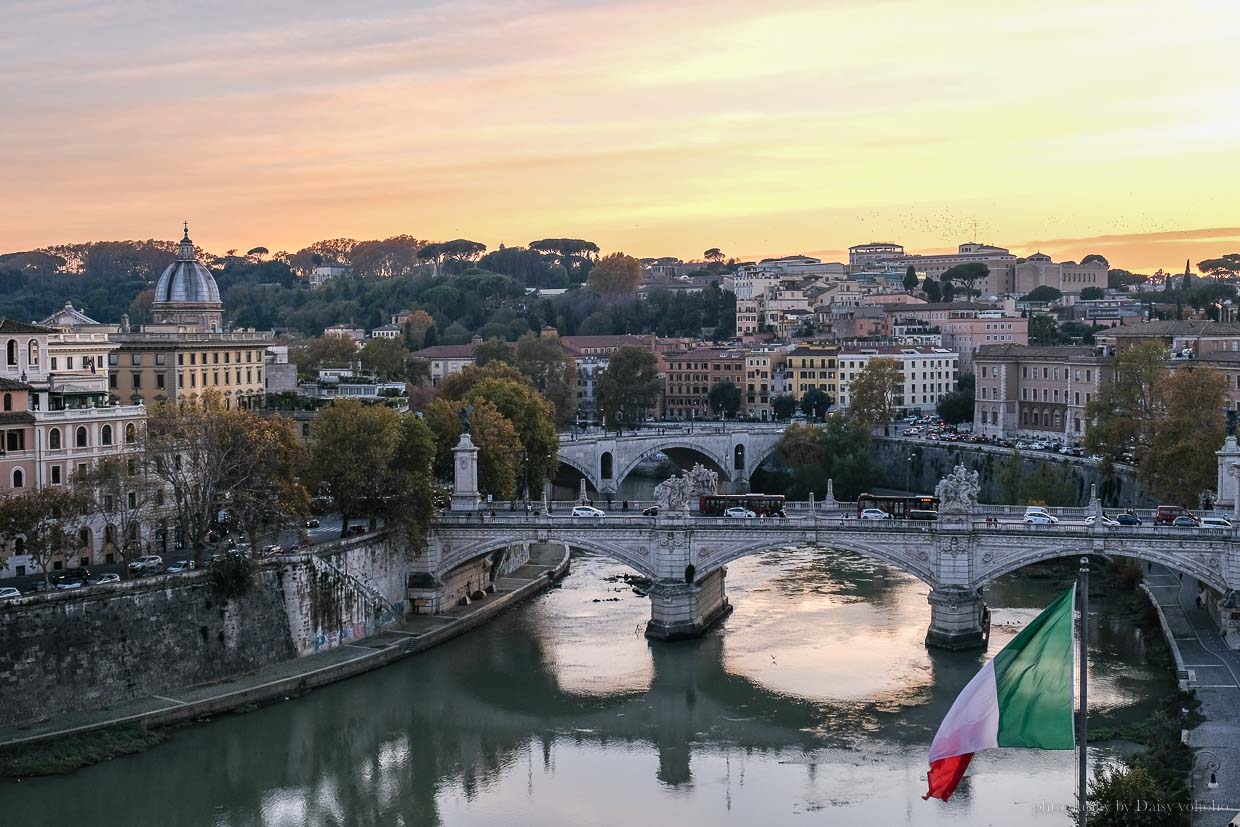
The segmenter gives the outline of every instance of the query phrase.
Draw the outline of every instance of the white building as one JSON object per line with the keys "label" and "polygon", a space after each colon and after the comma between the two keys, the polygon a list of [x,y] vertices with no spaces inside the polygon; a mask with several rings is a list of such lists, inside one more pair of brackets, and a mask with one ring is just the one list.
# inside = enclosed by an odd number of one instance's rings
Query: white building
{"label": "white building", "polygon": [[890,358],[898,364],[902,377],[902,385],[893,402],[895,409],[925,414],[933,413],[941,397],[956,390],[958,374],[958,353],[939,347],[892,346],[843,347],[838,356],[839,370],[839,397],[837,404],[840,410],[846,410],[850,402],[849,389],[850,383],[871,360],[878,358]]}
{"label": "white building", "polygon": [[402,329],[399,325],[393,324],[386,324],[371,330],[369,335],[371,339],[397,339],[401,337],[403,333]]}
{"label": "white building", "polygon": [[365,340],[366,334],[365,329],[341,323],[324,328],[323,336],[334,336],[351,339],[359,345]]}
{"label": "white building", "polygon": [[319,287],[331,280],[347,277],[350,273],[349,265],[332,262],[325,262],[316,266],[306,279],[312,287]]}

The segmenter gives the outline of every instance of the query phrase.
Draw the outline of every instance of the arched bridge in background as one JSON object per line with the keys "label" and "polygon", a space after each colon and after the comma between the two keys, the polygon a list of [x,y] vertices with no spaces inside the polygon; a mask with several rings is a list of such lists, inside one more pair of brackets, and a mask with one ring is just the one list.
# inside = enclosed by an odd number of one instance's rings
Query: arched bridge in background
{"label": "arched bridge in background", "polygon": [[719,472],[722,490],[740,493],[748,491],[750,476],[774,453],[784,426],[752,424],[708,424],[688,426],[660,426],[619,435],[613,433],[561,434],[558,462],[579,472],[593,489],[601,494],[615,494],[626,477],[642,462],[664,455],[678,459],[682,454],[689,461],[680,463],[686,467],[698,462]]}

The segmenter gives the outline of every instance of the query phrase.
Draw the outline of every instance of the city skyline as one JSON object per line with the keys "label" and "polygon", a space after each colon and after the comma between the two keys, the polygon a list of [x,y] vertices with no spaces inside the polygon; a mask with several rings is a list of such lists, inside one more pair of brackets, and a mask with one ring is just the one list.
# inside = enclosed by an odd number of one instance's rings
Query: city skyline
{"label": "city skyline", "polygon": [[1097,251],[1122,268],[1148,272],[1231,252],[1240,239],[1231,196],[1240,175],[1230,157],[1240,134],[1229,47],[1240,30],[1240,11],[1220,2],[1074,4],[955,4],[949,11],[912,4],[794,3],[758,10],[743,4],[532,1],[516,7],[482,0],[467,6],[373,4],[364,18],[328,7],[153,4],[17,3],[0,9],[0,23],[27,34],[0,58],[9,122],[25,125],[2,136],[9,196],[0,210],[0,249],[11,251],[64,242],[173,236],[168,225],[190,217],[198,243],[212,250],[258,246],[294,250],[322,237],[473,237],[493,249],[551,235],[590,238],[609,251],[690,259],[715,246],[742,259],[802,253],[840,260],[849,245],[887,239],[929,253],[972,239],[1069,260]]}

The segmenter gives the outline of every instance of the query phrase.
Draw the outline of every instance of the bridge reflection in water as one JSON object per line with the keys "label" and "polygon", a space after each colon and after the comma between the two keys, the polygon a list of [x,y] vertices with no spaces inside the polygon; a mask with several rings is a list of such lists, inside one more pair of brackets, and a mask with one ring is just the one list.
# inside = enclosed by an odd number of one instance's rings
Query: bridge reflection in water
{"label": "bridge reflection in water", "polygon": [[[674,644],[647,641],[634,633],[647,616],[646,600],[602,576],[623,569],[600,558],[581,558],[564,587],[470,635],[395,666],[280,704],[176,734],[170,744],[63,779],[40,780],[0,790],[0,803],[16,823],[183,824],[260,825],[313,824],[671,824],[717,819],[740,824],[802,823],[806,812],[832,807],[846,823],[922,823],[939,811],[916,800],[923,788],[924,756],[933,729],[983,656],[927,650],[922,644],[926,586],[907,576],[854,556],[801,549],[770,552],[735,564],[730,586],[745,599],[733,621],[700,639]],[[951,824],[1042,824],[1029,808],[1013,811],[1012,801],[1070,800],[1073,768],[1070,756],[1031,754],[979,758],[974,779],[950,806]],[[1095,658],[1097,704],[1128,704],[1132,696],[1153,696],[1166,677],[1147,667],[1139,639],[1129,626],[1126,639]],[[1010,578],[990,591],[996,614],[996,649],[1060,587],[1057,582]],[[134,794],[134,778],[159,779]]]}

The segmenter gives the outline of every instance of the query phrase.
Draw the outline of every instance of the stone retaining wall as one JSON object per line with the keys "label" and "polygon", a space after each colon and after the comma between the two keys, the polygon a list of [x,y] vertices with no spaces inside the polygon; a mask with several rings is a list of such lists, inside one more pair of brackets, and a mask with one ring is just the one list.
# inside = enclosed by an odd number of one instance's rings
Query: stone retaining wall
{"label": "stone retaining wall", "polygon": [[213,595],[205,572],[159,576],[115,585],[13,599],[0,603],[0,723],[11,724],[100,707],[185,686],[209,682],[345,643],[372,633],[404,614],[405,554],[374,534],[342,541],[317,559],[305,554],[259,565],[251,589],[239,598],[224,601]]}

